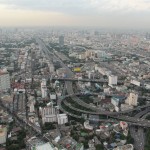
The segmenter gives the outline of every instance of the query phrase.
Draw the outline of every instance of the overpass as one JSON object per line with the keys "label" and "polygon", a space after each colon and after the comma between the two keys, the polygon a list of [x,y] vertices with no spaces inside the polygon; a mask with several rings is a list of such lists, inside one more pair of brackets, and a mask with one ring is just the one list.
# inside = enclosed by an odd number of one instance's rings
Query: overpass
{"label": "overpass", "polygon": [[101,83],[108,83],[108,80],[104,79],[98,79],[100,80],[96,79],[84,79],[70,78],[58,78],[54,77],[54,79],[52,76],[51,80],[65,81],[75,81],[88,82]]}
{"label": "overpass", "polygon": [[[79,101],[75,101],[77,104],[88,109],[91,109],[91,111],[86,111],[86,112],[82,110],[79,109],[77,110],[77,108],[73,108],[73,106],[71,106],[69,102],[66,101],[66,98],[71,97],[71,98],[75,96],[83,96],[83,94],[79,93],[74,93],[74,94],[62,96],[64,97],[61,99],[61,103],[62,102],[68,106],[69,106],[73,109],[79,111],[80,112],[92,114],[99,114],[104,115],[108,115],[112,114],[110,115],[126,114],[134,111],[139,110],[150,107],[150,104],[145,105],[137,107],[133,109],[131,109],[124,111],[114,112],[104,111],[100,111],[99,108],[97,108],[93,107],[86,103],[81,100]],[[98,95],[100,94],[92,93],[90,94],[93,95]]]}
{"label": "overpass", "polygon": [[[126,121],[131,123],[132,124],[145,127],[150,127],[150,121],[141,119],[133,118],[135,117],[123,116],[122,113],[124,112],[118,112],[120,113],[114,112],[100,112],[98,108],[94,108],[92,107],[88,104],[79,99],[75,94],[74,96],[74,93],[72,85],[72,80],[66,80],[62,79],[65,81],[65,84],[68,94],[71,96],[72,100],[80,105],[90,109],[94,112],[98,113],[99,115],[103,114],[111,117],[117,119]],[[74,79],[74,74],[63,62],[60,57],[56,55],[58,54],[53,54],[54,58],[55,58],[60,62],[62,67],[66,69],[67,75],[69,79]],[[62,101],[65,99],[60,99],[59,101],[58,99],[58,104],[60,108],[60,110],[71,116],[79,118],[80,118],[82,117],[75,114],[73,114],[69,112],[68,112],[62,108]],[[44,50],[45,54],[50,57],[51,55],[51,54],[45,46],[43,46]],[[91,112],[92,111],[88,111],[89,115]],[[146,105],[146,107],[150,107],[148,106]],[[41,44],[44,45],[44,43]],[[90,81],[85,81],[88,82]],[[139,109],[141,108],[136,108]],[[80,111],[82,111],[81,109]],[[58,78],[57,79],[58,81]]]}
{"label": "overpass", "polygon": [[[80,81],[81,82],[86,82],[99,83],[108,83],[108,79],[102,79],[104,78],[100,79],[84,79],[70,78],[64,78],[54,77],[50,77],[51,80],[66,81],[70,81],[74,82],[72,81],[76,82]],[[118,83],[121,84],[124,82],[120,80],[119,79]]]}
{"label": "overpass", "polygon": [[[96,112],[81,110],[72,106],[68,103],[67,104],[63,98],[62,98],[58,100],[58,105],[61,111],[73,117],[77,118],[81,118],[83,117],[76,114],[74,114],[65,110],[62,106],[63,101],[66,105],[67,106],[71,109],[75,111],[80,112],[84,114],[88,114],[101,115],[105,115],[118,120],[122,120],[127,122],[132,125],[144,127],[150,127],[150,122],[149,120],[141,119],[135,117],[131,117],[119,114],[121,112]],[[150,107],[149,109],[150,105],[147,109],[141,112],[140,116],[146,114],[144,113],[150,112]]]}

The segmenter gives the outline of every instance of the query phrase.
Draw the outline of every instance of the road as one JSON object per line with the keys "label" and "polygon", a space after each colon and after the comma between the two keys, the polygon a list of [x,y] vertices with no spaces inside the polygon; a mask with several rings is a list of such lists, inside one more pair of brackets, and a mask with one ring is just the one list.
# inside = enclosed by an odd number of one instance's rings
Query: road
{"label": "road", "polygon": [[[142,119],[132,117],[121,115],[123,113],[122,111],[121,114],[117,113],[113,114],[115,113],[107,112],[100,112],[98,108],[94,108],[92,107],[88,104],[79,99],[78,97],[74,95],[73,87],[72,86],[72,82],[70,81],[65,81],[65,84],[67,92],[71,97],[73,101],[82,106],[86,108],[90,108],[91,110],[95,112],[95,111],[99,113],[97,114],[104,114],[106,115],[117,119],[126,121],[130,123],[130,124],[137,125],[145,127],[150,127],[150,121]],[[58,55],[57,57],[57,53],[53,54],[54,58],[58,60],[61,64],[62,67],[66,69],[67,74],[68,78],[74,78],[74,74],[63,62],[59,57]],[[50,53],[46,46],[43,46],[42,49],[45,53],[47,56],[51,56],[52,53]],[[44,43],[40,40],[38,40],[39,45],[44,45]],[[61,108],[62,110],[61,104],[60,102],[59,105]],[[137,108],[135,109],[140,109],[141,107]],[[143,107],[150,107],[146,105],[146,106]],[[74,115],[76,116],[75,113]],[[65,110],[64,112],[66,112]],[[69,114],[68,112],[67,114]]]}
{"label": "road", "polygon": [[[144,129],[140,127],[139,126],[137,130],[134,126],[131,126],[130,129],[131,135],[134,139],[134,146],[136,150],[144,150],[145,140],[145,138]],[[135,115],[136,118],[138,118],[142,117],[144,119],[150,111],[149,107],[148,109],[145,110]]]}

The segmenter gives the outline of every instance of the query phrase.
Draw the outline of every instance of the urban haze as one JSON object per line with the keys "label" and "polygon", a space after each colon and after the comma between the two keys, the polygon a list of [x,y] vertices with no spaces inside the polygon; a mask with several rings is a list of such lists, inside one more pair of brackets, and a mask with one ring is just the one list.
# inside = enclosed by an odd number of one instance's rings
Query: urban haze
{"label": "urban haze", "polygon": [[150,0],[37,0],[0,0],[0,150],[150,150],[150,18]]}

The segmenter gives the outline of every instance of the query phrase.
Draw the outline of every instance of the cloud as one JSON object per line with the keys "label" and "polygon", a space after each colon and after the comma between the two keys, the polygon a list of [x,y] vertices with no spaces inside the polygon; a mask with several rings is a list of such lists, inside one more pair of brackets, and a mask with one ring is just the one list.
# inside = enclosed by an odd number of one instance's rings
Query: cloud
{"label": "cloud", "polygon": [[90,5],[91,5],[99,12],[107,12],[120,11],[120,13],[123,12],[141,12],[150,11],[150,1],[146,0],[88,0],[90,1]]}
{"label": "cloud", "polygon": [[150,14],[150,0],[0,0],[0,15],[1,25],[29,25],[40,25],[38,26],[47,25],[56,25],[79,26],[90,26],[111,27],[126,27],[139,28],[141,27],[146,28],[150,28],[150,22],[149,18]]}
{"label": "cloud", "polygon": [[10,7],[17,9],[23,9],[38,10],[53,11],[74,14],[87,14],[91,13],[91,14],[107,12],[109,13],[117,11],[124,12],[141,12],[146,11],[150,12],[150,1],[148,0],[0,0],[0,4],[4,4]]}
{"label": "cloud", "polygon": [[67,13],[84,13],[84,12],[88,6],[89,7],[88,3],[84,2],[87,0],[0,0],[0,4],[4,4],[9,6],[10,9],[10,5],[13,9],[27,9],[32,10],[51,11]]}

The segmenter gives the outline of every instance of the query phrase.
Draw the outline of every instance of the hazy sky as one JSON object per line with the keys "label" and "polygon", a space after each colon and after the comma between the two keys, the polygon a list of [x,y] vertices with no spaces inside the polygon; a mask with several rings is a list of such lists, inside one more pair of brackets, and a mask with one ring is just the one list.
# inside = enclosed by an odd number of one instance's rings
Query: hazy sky
{"label": "hazy sky", "polygon": [[0,26],[55,26],[53,25],[62,26],[97,26],[101,27],[126,28],[150,28],[150,0],[0,0]]}

